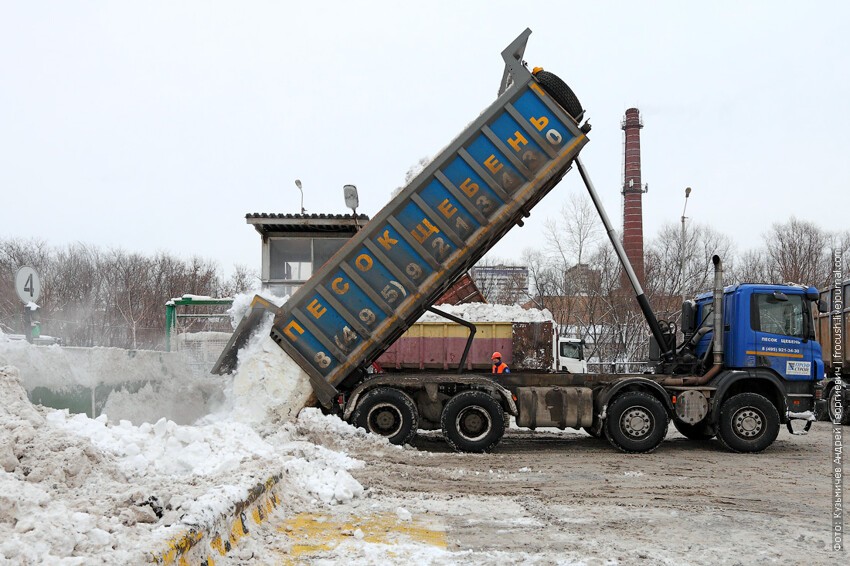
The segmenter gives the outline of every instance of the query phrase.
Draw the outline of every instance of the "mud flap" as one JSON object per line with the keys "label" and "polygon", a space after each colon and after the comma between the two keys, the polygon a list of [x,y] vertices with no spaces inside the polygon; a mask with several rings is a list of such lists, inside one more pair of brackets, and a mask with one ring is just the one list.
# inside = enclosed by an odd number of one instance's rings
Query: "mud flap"
{"label": "mud flap", "polygon": [[253,333],[261,324],[265,314],[274,314],[278,308],[272,303],[256,294],[251,303],[250,309],[240,322],[212,369],[210,373],[221,375],[229,374],[236,368],[238,352],[247,342]]}

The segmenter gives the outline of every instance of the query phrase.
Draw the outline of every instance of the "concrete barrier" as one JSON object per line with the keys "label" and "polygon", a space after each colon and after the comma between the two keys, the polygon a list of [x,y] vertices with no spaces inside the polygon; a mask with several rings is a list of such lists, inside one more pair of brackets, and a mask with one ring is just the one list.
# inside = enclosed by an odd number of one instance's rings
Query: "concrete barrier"
{"label": "concrete barrier", "polygon": [[212,520],[206,525],[194,526],[164,543],[162,548],[149,552],[146,557],[150,562],[163,565],[180,564],[198,564],[204,566],[213,566],[216,560],[225,556],[239,544],[240,540],[251,535],[256,528],[267,520],[280,503],[278,485],[282,475],[276,474],[249,490],[249,495],[227,512]]}

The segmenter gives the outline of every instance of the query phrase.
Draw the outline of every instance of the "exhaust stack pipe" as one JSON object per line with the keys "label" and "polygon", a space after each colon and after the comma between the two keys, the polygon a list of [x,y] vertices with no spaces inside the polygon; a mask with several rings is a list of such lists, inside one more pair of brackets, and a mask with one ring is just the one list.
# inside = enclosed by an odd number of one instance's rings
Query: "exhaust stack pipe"
{"label": "exhaust stack pipe", "polygon": [[713,329],[714,365],[718,367],[722,366],[724,361],[723,326],[723,271],[721,259],[717,254],[711,258],[714,265],[714,284],[713,297],[714,303],[713,320]]}

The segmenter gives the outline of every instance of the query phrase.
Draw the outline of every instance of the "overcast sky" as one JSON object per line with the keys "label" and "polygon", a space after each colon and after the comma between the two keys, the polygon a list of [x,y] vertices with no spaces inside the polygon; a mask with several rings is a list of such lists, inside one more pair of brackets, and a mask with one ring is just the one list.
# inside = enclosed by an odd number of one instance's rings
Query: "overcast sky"
{"label": "overcast sky", "polygon": [[[164,250],[186,258],[195,255],[217,260],[226,274],[237,263],[259,270],[261,240],[243,217],[250,212],[299,213],[300,197],[293,180],[302,179],[307,212],[344,213],[343,184],[358,185],[362,212],[374,216],[418,159],[434,155],[495,99],[503,68],[500,51],[528,26],[533,30],[524,59],[561,76],[579,96],[594,127],[582,157],[613,220],[621,230],[622,118],[627,107],[638,106],[645,124],[642,134],[645,233],[651,238],[665,222],[679,223],[686,185],[693,188],[687,216],[730,235],[741,251],[760,245],[763,232],[794,214],[831,230],[848,230],[850,135],[850,2],[515,2],[474,1],[382,2],[45,2],[0,0],[0,237],[38,237],[53,245],[81,242],[148,253]],[[519,259],[523,249],[538,245],[543,226],[582,185],[574,170],[533,212],[525,227],[512,230],[489,256]]]}

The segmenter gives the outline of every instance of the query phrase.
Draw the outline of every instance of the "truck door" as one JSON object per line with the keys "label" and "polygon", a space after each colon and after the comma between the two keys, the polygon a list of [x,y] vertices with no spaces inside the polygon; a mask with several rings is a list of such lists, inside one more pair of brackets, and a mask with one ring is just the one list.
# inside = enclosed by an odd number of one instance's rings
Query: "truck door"
{"label": "truck door", "polygon": [[583,352],[583,341],[565,338],[559,338],[558,343],[558,370],[570,373],[587,373],[587,367]]}
{"label": "truck door", "polygon": [[750,303],[750,331],[745,342],[745,366],[754,366],[769,367],[785,379],[791,381],[813,381],[816,368],[813,362],[812,345],[816,342],[807,338],[808,329],[804,321],[808,306],[801,294],[787,294],[783,292],[766,290],[752,292]]}

